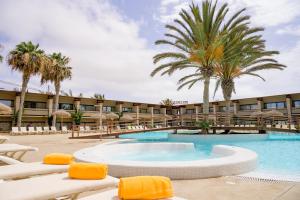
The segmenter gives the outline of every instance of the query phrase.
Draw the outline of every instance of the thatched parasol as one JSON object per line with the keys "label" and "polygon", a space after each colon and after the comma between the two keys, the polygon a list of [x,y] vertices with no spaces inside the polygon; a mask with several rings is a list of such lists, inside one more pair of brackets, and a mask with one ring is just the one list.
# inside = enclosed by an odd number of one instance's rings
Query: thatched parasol
{"label": "thatched parasol", "polygon": [[11,107],[8,106],[4,104],[0,103],[0,114],[11,114],[12,112],[12,111]]}
{"label": "thatched parasol", "polygon": [[66,111],[61,109],[62,110],[58,110],[52,113],[53,117],[55,114],[55,116],[62,117],[71,117],[71,114],[70,113]]}
{"label": "thatched parasol", "polygon": [[262,117],[265,113],[261,111],[256,111],[252,113],[251,113],[250,117],[257,118],[258,117]]}
{"label": "thatched parasol", "polygon": [[52,113],[52,116],[56,116],[61,118],[61,130],[62,132],[63,119],[64,117],[67,118],[71,117],[71,114],[70,113],[66,111],[61,109],[62,110],[58,110]]}
{"label": "thatched parasol", "polygon": [[270,110],[272,111],[268,111],[263,114],[264,117],[281,117],[285,115],[281,112],[276,110]]}
{"label": "thatched parasol", "polygon": [[133,117],[127,114],[124,114],[120,119],[120,121],[133,121],[134,120]]}
{"label": "thatched parasol", "polygon": [[120,117],[118,115],[112,112],[105,114],[106,119],[111,120],[117,119]]}
{"label": "thatched parasol", "polygon": [[106,118],[106,117],[103,113],[102,115],[99,113],[84,113],[84,115],[82,116],[96,119],[100,119],[102,116],[102,120],[105,120]]}

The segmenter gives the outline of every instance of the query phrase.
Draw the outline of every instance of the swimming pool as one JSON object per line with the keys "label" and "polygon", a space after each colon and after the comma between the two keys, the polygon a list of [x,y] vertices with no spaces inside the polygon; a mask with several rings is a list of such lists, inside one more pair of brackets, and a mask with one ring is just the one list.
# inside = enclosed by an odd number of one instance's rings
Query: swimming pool
{"label": "swimming pool", "polygon": [[284,180],[289,180],[300,181],[300,158],[299,154],[300,150],[300,135],[298,134],[277,133],[259,134],[229,135],[180,135],[172,134],[169,132],[150,132],[146,133],[121,135],[120,138],[135,139],[137,140],[129,141],[129,143],[150,143],[155,142],[194,143],[195,151],[182,152],[178,153],[174,152],[170,154],[166,152],[159,153],[158,151],[152,150],[147,154],[139,155],[127,155],[127,157],[123,155],[122,159],[128,159],[149,161],[164,160],[183,160],[204,159],[208,159],[215,156],[211,154],[212,146],[220,144],[241,147],[255,151],[258,155],[258,167],[252,175],[254,176],[259,174],[261,176],[263,173],[267,177],[279,177]]}

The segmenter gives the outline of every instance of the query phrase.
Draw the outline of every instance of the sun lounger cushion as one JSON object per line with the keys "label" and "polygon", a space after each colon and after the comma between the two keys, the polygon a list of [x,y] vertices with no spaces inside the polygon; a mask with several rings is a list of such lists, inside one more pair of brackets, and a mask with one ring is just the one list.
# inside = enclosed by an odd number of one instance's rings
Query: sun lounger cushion
{"label": "sun lounger cushion", "polygon": [[[91,195],[84,197],[78,199],[80,200],[122,200],[118,198],[118,191],[117,189],[113,189],[111,190],[110,190],[103,192]],[[185,200],[185,199],[178,197],[171,197],[173,198],[169,198],[161,199],[162,200]]]}
{"label": "sun lounger cushion", "polygon": [[91,180],[102,179],[106,177],[108,170],[108,169],[107,165],[98,163],[75,163],[75,162],[70,164],[68,172],[69,173],[69,177],[75,179],[86,179]]}
{"label": "sun lounger cushion", "polygon": [[48,154],[44,157],[43,162],[44,164],[61,165],[65,165],[70,164],[73,160],[73,155],[69,154],[57,153],[50,153],[52,154]]}
{"label": "sun lounger cushion", "polygon": [[171,182],[169,178],[168,177],[156,176],[137,176],[135,177],[131,177],[121,178],[120,181],[118,191],[118,195],[120,199],[129,199],[127,200],[134,199],[160,199],[173,197],[173,190]]}

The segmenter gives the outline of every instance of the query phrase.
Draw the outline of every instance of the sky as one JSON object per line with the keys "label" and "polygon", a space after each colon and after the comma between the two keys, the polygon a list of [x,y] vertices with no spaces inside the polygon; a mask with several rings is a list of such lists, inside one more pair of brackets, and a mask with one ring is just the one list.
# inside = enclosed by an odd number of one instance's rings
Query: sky
{"label": "sky", "polygon": [[[70,57],[73,76],[71,81],[67,80],[62,83],[62,90],[67,91],[71,89],[75,95],[83,93],[84,97],[89,97],[96,93],[105,94],[106,99],[111,99],[150,103],[159,103],[162,99],[170,98],[175,101],[202,102],[203,83],[198,83],[190,90],[184,89],[177,91],[177,80],[188,72],[179,72],[171,76],[160,76],[150,77],[151,71],[155,68],[152,59],[155,54],[164,51],[163,47],[154,45],[155,40],[162,39],[166,32],[165,25],[172,22],[177,17],[181,9],[186,9],[191,1],[181,0],[0,0],[0,44],[4,47],[0,48],[0,54],[6,57],[9,51],[13,49],[15,45],[23,41],[31,41],[38,44],[46,53],[59,52]],[[300,55],[300,0],[219,0],[219,4],[228,2],[231,14],[243,8],[247,8],[247,14],[251,14],[251,26],[261,26],[265,28],[263,35],[267,43],[267,49],[280,51],[280,55],[275,57],[279,62],[288,66],[284,71],[275,70],[259,73],[265,78],[266,83],[256,78],[246,76],[236,80],[236,94],[233,95],[233,99],[300,92],[300,69],[298,63],[298,59]],[[21,74],[11,70],[4,58],[4,62],[0,63],[0,88],[12,89],[17,86],[3,83],[7,82],[21,85]],[[32,90],[48,90],[55,91],[51,83],[40,86],[40,77],[32,77],[28,85]],[[220,90],[213,99],[214,82],[213,80],[210,87],[211,93],[210,100],[224,100]],[[201,0],[195,0],[194,3],[201,3]]]}

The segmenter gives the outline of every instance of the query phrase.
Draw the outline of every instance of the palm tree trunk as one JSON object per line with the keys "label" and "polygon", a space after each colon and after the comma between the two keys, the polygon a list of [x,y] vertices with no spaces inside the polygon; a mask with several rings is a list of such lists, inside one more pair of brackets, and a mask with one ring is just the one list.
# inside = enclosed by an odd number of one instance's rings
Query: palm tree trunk
{"label": "palm tree trunk", "polygon": [[18,114],[17,126],[20,128],[22,123],[22,118],[24,107],[25,96],[27,88],[28,83],[30,78],[31,77],[23,74],[22,87],[20,101],[19,111]]}
{"label": "palm tree trunk", "polygon": [[[60,83],[55,83],[55,90],[56,94],[55,92],[54,107],[53,112],[57,111],[58,110],[59,96],[60,87]],[[56,115],[53,115],[52,126],[56,126]]]}
{"label": "palm tree trunk", "polygon": [[226,113],[225,122],[225,126],[228,126],[226,127],[230,126],[230,102],[231,104],[230,99],[229,97],[225,97],[226,105]]}
{"label": "palm tree trunk", "polygon": [[203,100],[203,110],[204,120],[207,121],[209,112],[209,91],[210,77],[205,77],[204,82]]}

